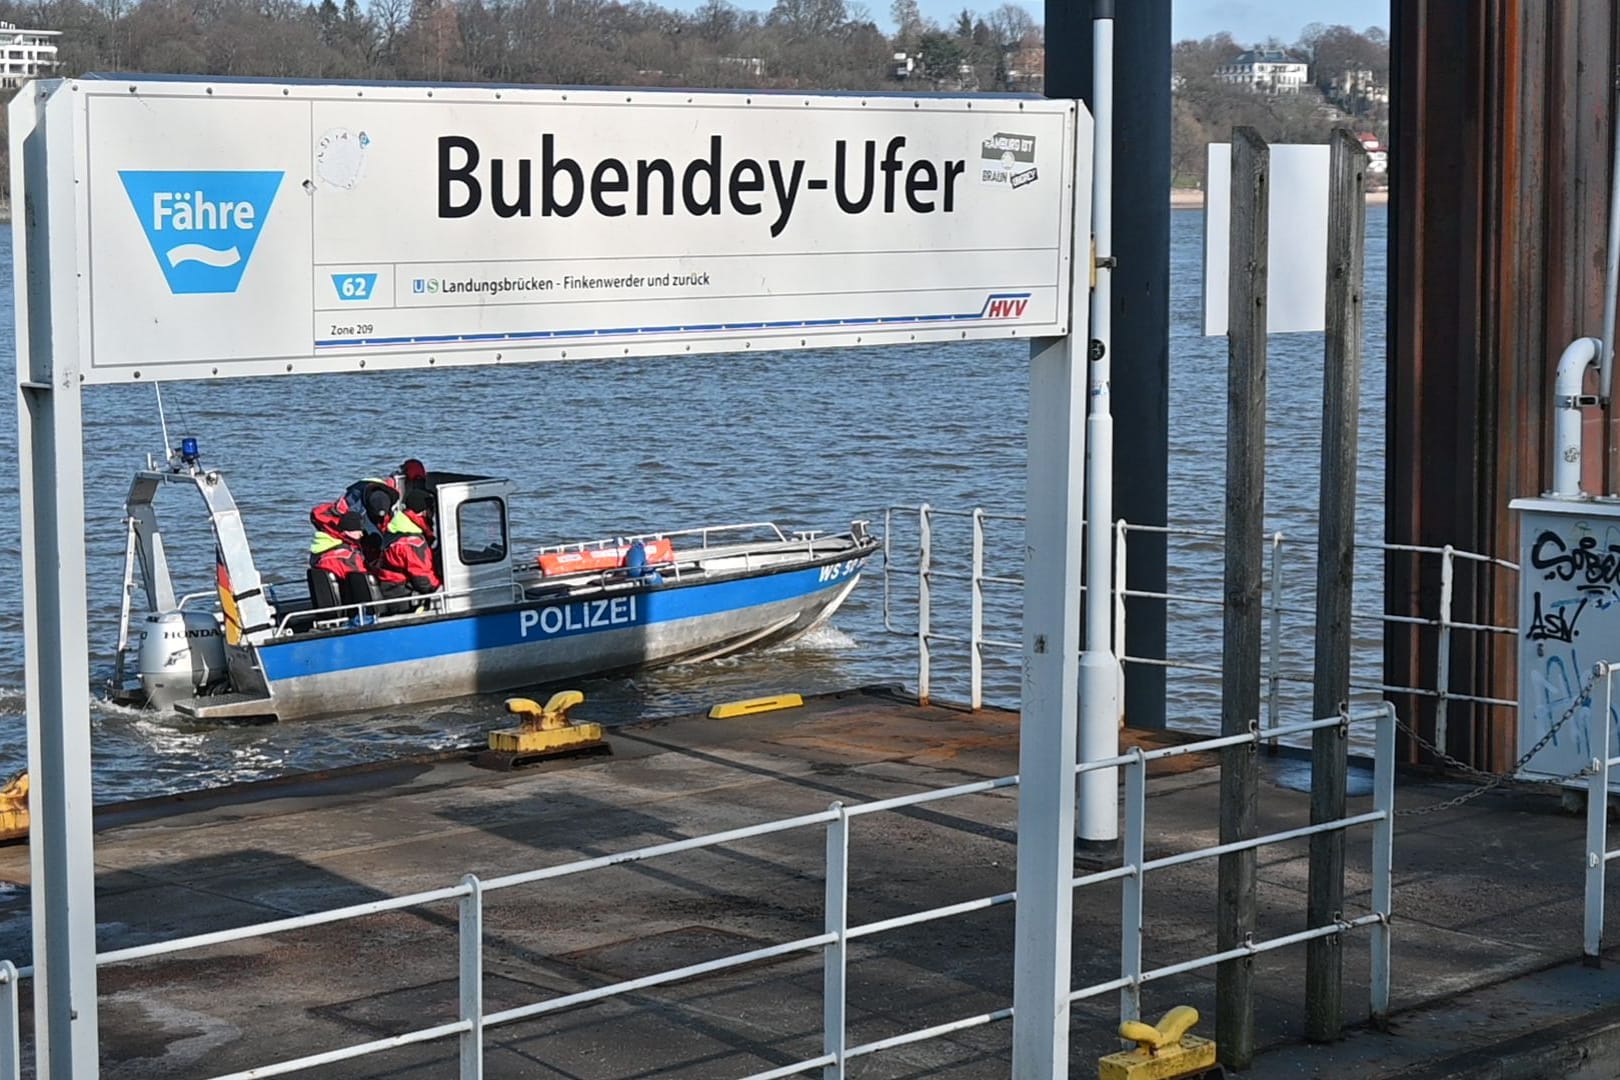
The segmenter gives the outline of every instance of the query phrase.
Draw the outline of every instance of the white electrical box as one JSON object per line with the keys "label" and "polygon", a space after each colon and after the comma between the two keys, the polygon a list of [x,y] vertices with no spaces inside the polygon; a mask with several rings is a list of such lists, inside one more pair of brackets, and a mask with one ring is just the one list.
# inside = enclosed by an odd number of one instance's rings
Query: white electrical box
{"label": "white electrical box", "polygon": [[[1517,756],[1522,757],[1563,719],[1553,739],[1519,770],[1520,777],[1539,780],[1562,779],[1582,771],[1596,754],[1592,738],[1606,701],[1603,684],[1593,682],[1593,667],[1599,661],[1620,661],[1620,500],[1525,498],[1510,504],[1521,515],[1518,653],[1519,710]],[[1620,751],[1620,686],[1607,716],[1611,755]],[[1619,774],[1610,787],[1620,793]],[[1584,779],[1570,785],[1585,787]]]}

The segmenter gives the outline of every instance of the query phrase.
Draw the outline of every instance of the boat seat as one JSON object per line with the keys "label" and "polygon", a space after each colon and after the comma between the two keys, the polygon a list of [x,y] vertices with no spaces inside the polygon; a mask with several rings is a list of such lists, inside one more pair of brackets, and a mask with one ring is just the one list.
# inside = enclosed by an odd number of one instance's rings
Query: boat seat
{"label": "boat seat", "polygon": [[310,592],[311,606],[316,609],[324,609],[335,608],[344,603],[338,577],[330,571],[312,567],[306,572]]}
{"label": "boat seat", "polygon": [[[371,573],[354,573],[346,576],[343,581],[344,600],[349,603],[358,604],[374,603],[383,599],[379,584]],[[371,609],[375,613],[376,609]]]}

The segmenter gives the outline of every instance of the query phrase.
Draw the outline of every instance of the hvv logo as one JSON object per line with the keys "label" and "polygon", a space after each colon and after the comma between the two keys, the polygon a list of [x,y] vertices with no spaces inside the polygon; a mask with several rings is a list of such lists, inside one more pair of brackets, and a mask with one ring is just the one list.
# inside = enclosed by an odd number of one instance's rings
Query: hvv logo
{"label": "hvv logo", "polygon": [[122,171],[119,175],[172,294],[197,294],[234,293],[238,288],[284,175],[282,171]]}

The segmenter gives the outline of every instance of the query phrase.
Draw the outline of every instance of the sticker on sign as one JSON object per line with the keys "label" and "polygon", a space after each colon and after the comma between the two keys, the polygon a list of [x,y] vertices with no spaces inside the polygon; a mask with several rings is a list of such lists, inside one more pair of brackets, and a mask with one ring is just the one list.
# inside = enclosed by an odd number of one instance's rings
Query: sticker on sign
{"label": "sticker on sign", "polygon": [[32,172],[83,209],[82,265],[55,268],[87,283],[90,318],[79,363],[87,382],[241,375],[1063,334],[1068,328],[1076,167],[1089,184],[1089,121],[1070,101],[619,92],[460,88],[286,86],[269,95],[262,84],[89,80],[49,84],[36,123],[83,136],[34,140],[14,152],[39,156],[42,146],[71,147],[72,159],[48,159]]}

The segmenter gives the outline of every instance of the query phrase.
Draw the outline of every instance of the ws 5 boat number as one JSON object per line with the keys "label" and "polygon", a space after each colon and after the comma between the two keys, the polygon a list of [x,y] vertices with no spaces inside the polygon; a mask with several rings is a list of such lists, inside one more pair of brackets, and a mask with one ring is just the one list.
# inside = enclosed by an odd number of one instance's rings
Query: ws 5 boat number
{"label": "ws 5 boat number", "polygon": [[859,570],[861,560],[847,560],[842,562],[828,564],[820,567],[819,582],[837,581],[853,575]]}

